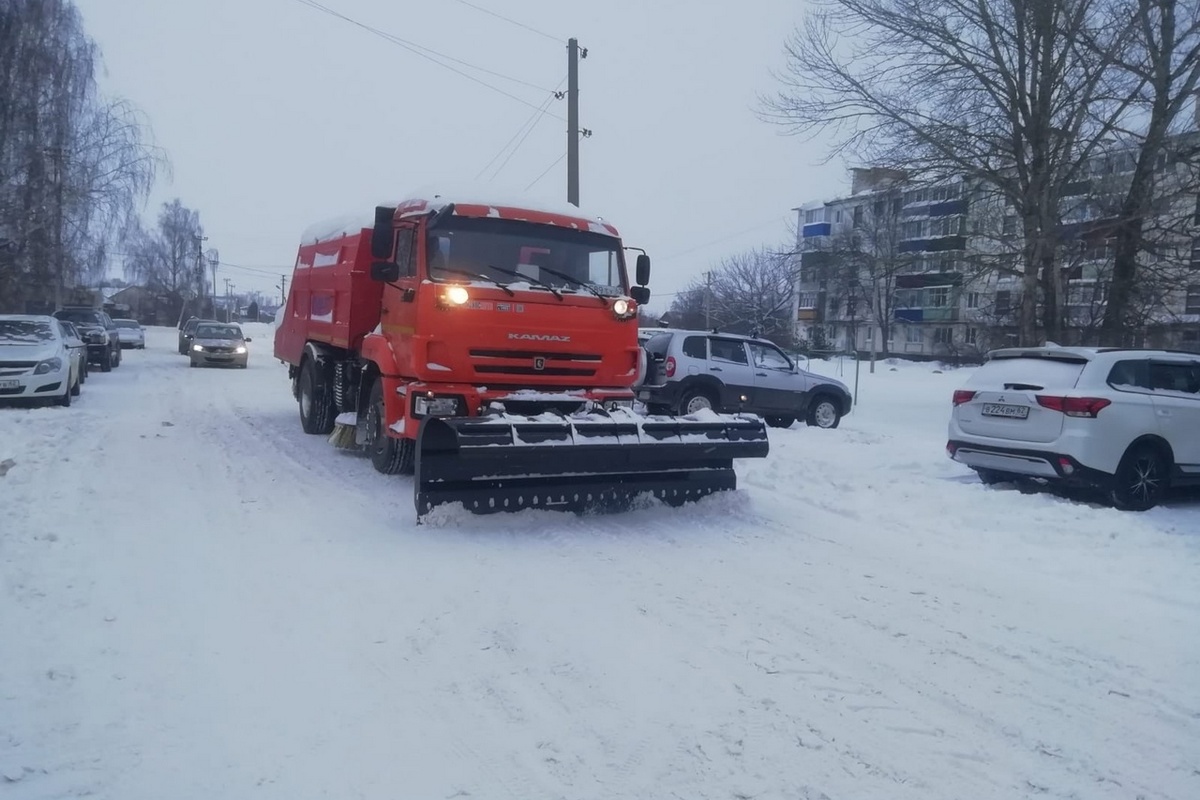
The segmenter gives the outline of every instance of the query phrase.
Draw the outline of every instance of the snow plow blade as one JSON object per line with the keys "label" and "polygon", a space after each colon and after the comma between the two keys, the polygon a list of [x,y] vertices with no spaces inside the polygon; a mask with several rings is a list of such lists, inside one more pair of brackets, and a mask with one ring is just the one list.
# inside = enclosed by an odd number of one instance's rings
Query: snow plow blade
{"label": "snow plow blade", "polygon": [[648,492],[673,506],[736,487],[733,459],[766,457],[769,446],[764,422],[755,416],[713,415],[706,419],[590,414],[582,418],[564,417],[428,418],[423,420],[417,441],[414,487],[418,519],[438,505],[461,502],[468,511],[483,514],[535,508],[576,511],[622,509],[636,496]]}

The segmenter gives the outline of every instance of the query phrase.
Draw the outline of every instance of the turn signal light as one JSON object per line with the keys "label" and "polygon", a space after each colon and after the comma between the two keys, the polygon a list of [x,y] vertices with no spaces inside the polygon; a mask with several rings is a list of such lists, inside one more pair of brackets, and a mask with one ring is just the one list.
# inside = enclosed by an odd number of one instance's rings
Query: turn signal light
{"label": "turn signal light", "polygon": [[1090,418],[1096,418],[1099,412],[1111,404],[1111,400],[1105,398],[1083,397],[1072,397],[1037,395],[1036,399],[1039,405],[1053,411],[1057,411],[1071,417]]}

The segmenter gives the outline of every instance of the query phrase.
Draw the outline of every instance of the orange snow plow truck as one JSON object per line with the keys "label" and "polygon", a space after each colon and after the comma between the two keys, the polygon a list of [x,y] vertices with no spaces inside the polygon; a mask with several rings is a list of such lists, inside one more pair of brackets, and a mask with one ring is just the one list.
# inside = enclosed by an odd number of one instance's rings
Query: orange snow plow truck
{"label": "orange snow plow truck", "polygon": [[633,496],[648,492],[673,505],[737,486],[732,459],[765,456],[769,447],[763,420],[754,416],[708,414],[688,417],[642,416],[633,409],[633,391],[642,363],[637,337],[637,307],[648,300],[649,258],[642,253],[636,260],[636,286],[627,277],[623,244],[613,226],[570,209],[553,210],[432,196],[375,208],[374,220],[338,221],[308,229],[300,246],[286,302],[276,326],[274,355],[287,364],[304,432],[325,435],[340,446],[366,451],[380,473],[412,473],[418,519],[437,505],[459,502],[476,514],[536,507],[583,510],[624,506]]}

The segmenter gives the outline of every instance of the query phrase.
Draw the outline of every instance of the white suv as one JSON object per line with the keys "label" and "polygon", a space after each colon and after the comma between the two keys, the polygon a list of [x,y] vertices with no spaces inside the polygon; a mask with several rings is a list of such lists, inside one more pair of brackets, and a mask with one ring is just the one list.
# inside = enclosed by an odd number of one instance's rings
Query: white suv
{"label": "white suv", "polygon": [[986,484],[1021,478],[1104,489],[1114,507],[1145,511],[1158,503],[1169,486],[1200,485],[1200,355],[1162,350],[1050,347],[1002,349],[989,353],[986,361],[954,395],[947,449],[951,458],[974,469]]}

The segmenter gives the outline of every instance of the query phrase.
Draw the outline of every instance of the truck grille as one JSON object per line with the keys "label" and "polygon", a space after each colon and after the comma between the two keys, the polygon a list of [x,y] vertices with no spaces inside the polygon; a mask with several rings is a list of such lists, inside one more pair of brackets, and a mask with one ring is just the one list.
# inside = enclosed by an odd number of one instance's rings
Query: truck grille
{"label": "truck grille", "polygon": [[480,375],[504,375],[578,377],[589,377],[595,375],[602,358],[600,354],[552,352],[536,350],[504,349],[471,349],[469,353],[476,373]]}

